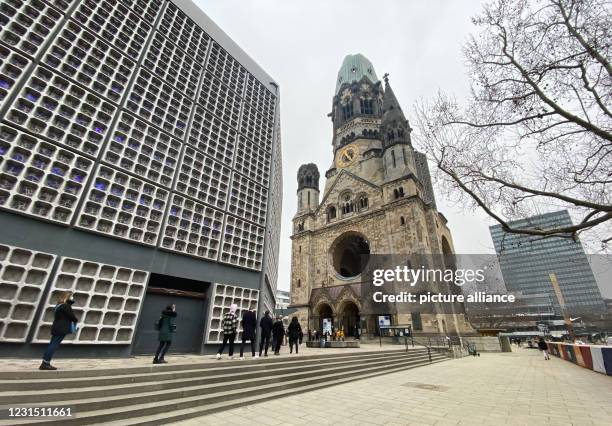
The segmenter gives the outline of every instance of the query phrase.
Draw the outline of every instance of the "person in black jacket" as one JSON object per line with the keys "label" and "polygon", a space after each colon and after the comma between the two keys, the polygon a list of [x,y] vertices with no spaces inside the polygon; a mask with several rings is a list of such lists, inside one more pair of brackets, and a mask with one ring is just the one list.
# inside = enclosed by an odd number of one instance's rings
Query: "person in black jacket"
{"label": "person in black jacket", "polygon": [[272,328],[273,340],[275,341],[274,350],[274,355],[279,355],[280,351],[280,348],[282,344],[285,333],[284,325],[280,316],[279,316],[274,323]]}
{"label": "person in black jacket", "polygon": [[270,342],[270,338],[273,326],[273,321],[270,316],[270,312],[266,311],[263,318],[260,321],[261,334],[261,338],[259,350],[259,356],[262,356],[262,352],[265,343],[265,351],[264,356],[268,356],[267,352]]}
{"label": "person in black jacket", "polygon": [[54,354],[67,334],[72,333],[76,328],[76,324],[78,320],[71,307],[74,302],[71,291],[61,294],[55,307],[54,314],[54,320],[51,329],[51,339],[43,355],[42,363],[39,368],[41,370],[57,370],[57,368],[51,365],[51,360]]}
{"label": "person in black jacket", "polygon": [[172,337],[176,330],[176,326],[175,322],[177,317],[176,306],[173,304],[167,306],[161,313],[158,324],[158,336],[159,344],[152,364],[163,364],[167,363],[164,358],[172,342]]}
{"label": "person in black jacket", "polygon": [[290,324],[289,324],[287,332],[289,340],[290,352],[291,354],[293,351],[293,346],[295,345],[296,354],[298,354],[299,343],[303,335],[301,327],[297,317],[294,316]]}
{"label": "person in black jacket", "polygon": [[242,340],[240,350],[240,359],[243,360],[244,358],[243,354],[245,342],[248,340],[251,344],[251,350],[253,359],[259,357],[255,352],[255,338],[257,321],[256,319],[256,315],[254,311],[246,310],[243,315],[242,322]]}
{"label": "person in black jacket", "polygon": [[538,346],[541,351],[542,351],[545,360],[550,360],[550,358],[548,354],[548,346],[547,344],[542,337],[539,339]]}

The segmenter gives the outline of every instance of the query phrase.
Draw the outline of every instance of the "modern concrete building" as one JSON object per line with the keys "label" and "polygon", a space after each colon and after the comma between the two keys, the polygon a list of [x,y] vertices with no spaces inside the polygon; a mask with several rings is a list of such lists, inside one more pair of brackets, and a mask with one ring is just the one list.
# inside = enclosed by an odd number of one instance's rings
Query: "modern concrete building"
{"label": "modern concrete building", "polygon": [[[569,238],[545,238],[505,233],[499,225],[490,226],[490,231],[498,257],[506,288],[511,292],[519,292],[526,296],[540,294],[548,294],[553,302],[556,312],[560,313],[560,303],[564,303],[569,312],[600,311],[604,309],[604,303],[588,260],[580,241]],[[540,229],[573,225],[568,210],[564,210],[531,217],[510,223],[516,227],[536,227]],[[555,274],[560,293],[556,292],[550,274]]]}
{"label": "modern concrete building", "polygon": [[152,351],[157,337],[152,325],[166,305],[176,303],[178,315],[173,351],[202,353],[221,340],[221,317],[232,302],[240,309],[273,309],[276,290],[282,185],[278,84],[190,0],[3,0],[0,10],[0,347],[2,355],[39,354],[47,340],[58,292],[74,291],[80,329],[65,340],[72,354],[125,355]]}
{"label": "modern concrete building", "polygon": [[276,304],[275,309],[276,311],[281,310],[286,310],[288,307],[290,303],[290,293],[289,291],[281,290],[277,290],[276,297]]}

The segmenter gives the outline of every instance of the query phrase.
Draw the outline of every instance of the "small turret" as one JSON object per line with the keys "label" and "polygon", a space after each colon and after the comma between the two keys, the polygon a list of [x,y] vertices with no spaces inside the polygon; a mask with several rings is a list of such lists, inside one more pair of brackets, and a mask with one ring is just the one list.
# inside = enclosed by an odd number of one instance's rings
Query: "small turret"
{"label": "small turret", "polygon": [[310,163],[301,166],[298,171],[297,175],[298,187],[297,193],[298,199],[298,213],[304,213],[317,208],[319,203],[319,181],[320,175],[317,167],[314,163]]}

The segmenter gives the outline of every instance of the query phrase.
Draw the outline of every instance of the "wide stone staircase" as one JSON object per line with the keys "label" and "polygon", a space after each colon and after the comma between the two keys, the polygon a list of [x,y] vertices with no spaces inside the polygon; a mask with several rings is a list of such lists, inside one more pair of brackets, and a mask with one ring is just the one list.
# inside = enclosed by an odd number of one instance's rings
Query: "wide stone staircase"
{"label": "wide stone staircase", "polygon": [[100,424],[135,425],[160,425],[294,394],[443,361],[449,359],[445,354],[417,347],[409,350],[357,351],[337,354],[305,355],[277,358],[273,357],[256,359],[179,364],[171,364],[111,369],[65,370],[52,372],[34,371],[0,372],[0,407],[72,407],[73,418],[36,420],[30,419],[0,420],[0,424],[73,425]]}

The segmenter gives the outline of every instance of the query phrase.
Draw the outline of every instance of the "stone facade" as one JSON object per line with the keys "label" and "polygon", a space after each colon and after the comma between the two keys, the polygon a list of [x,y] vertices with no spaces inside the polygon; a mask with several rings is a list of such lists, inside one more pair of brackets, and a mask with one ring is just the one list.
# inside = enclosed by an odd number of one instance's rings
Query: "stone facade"
{"label": "stone facade", "polygon": [[[367,254],[439,254],[450,255],[454,252],[451,234],[443,215],[436,210],[433,191],[425,158],[412,147],[409,126],[390,86],[386,74],[384,91],[369,61],[361,55],[348,55],[340,72],[332,107],[334,161],[327,171],[324,191],[319,201],[319,172],[314,164],[303,165],[298,172],[298,210],[293,220],[291,277],[291,306],[297,309],[297,315],[304,329],[321,330],[321,318],[332,318],[334,328],[344,328],[345,334],[352,336],[358,332],[372,334],[376,332],[376,317],[364,312],[365,302],[362,290],[367,283],[362,279],[360,257]],[[422,330],[415,330],[415,334],[460,334],[472,329],[460,313],[455,315],[423,314],[420,318]],[[399,310],[393,315],[392,324],[412,324],[413,314]],[[354,73],[354,79],[346,78]]]}

